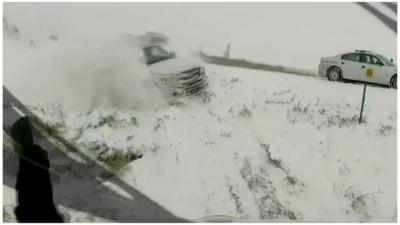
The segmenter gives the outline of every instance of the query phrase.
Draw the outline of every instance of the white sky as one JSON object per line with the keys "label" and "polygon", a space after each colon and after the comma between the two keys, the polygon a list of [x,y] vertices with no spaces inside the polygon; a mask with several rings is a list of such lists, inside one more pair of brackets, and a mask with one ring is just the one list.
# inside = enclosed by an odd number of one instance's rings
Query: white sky
{"label": "white sky", "polygon": [[201,48],[209,53],[221,55],[227,44],[231,44],[231,56],[239,58],[245,58],[258,61],[310,69],[317,69],[320,57],[334,55],[341,52],[357,49],[366,49],[376,51],[385,55],[389,58],[396,58],[396,34],[371,15],[364,9],[353,3],[196,3],[4,3],[4,14],[10,22],[17,25],[23,34],[35,39],[53,34],[59,35],[61,39],[69,36],[92,35],[108,35],[130,33],[138,34],[149,30],[153,30],[165,33],[170,36],[177,51],[195,51]]}

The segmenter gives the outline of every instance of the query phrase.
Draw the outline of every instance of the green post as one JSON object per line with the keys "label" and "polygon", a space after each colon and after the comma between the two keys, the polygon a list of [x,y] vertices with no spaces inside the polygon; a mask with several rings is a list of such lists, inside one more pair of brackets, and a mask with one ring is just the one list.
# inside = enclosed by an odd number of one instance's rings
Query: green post
{"label": "green post", "polygon": [[364,83],[363,94],[361,108],[359,120],[359,124],[361,124],[362,120],[362,117],[364,105],[365,98],[366,88],[367,85],[365,81]]}

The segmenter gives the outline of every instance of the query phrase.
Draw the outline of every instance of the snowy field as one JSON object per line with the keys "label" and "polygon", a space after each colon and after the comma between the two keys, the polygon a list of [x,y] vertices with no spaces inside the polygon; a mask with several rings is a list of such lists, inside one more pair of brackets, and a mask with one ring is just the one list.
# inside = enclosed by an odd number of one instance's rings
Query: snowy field
{"label": "snowy field", "polygon": [[396,91],[377,87],[368,87],[364,123],[359,126],[358,119],[362,89],[362,85],[334,83],[321,79],[312,79],[298,76],[211,66],[207,66],[211,86],[208,95],[201,98],[183,99],[177,104],[153,110],[122,111],[98,109],[85,113],[64,112],[65,117],[63,122],[58,110],[53,110],[36,108],[38,115],[52,124],[64,124],[65,137],[77,144],[83,152],[91,152],[97,146],[106,146],[111,151],[132,151],[144,156],[128,165],[121,175],[125,181],[178,216],[193,220],[210,215],[228,215],[244,221],[285,221],[294,220],[303,221],[346,222],[396,221]]}
{"label": "snowy field", "polygon": [[[133,6],[98,4],[67,5],[27,4],[5,4],[4,11],[7,21],[18,26],[20,33],[18,38],[7,36],[4,40],[4,85],[40,117],[86,154],[103,160],[117,152],[133,154],[142,156],[118,171],[118,175],[126,182],[176,215],[192,221],[212,215],[225,215],[241,221],[359,222],[396,222],[396,171],[397,91],[386,88],[368,86],[363,123],[357,124],[361,103],[362,85],[358,84],[329,82],[325,79],[209,65],[205,65],[210,87],[205,95],[168,101],[150,81],[147,69],[140,61],[140,54],[135,50],[129,51],[111,38],[128,33],[142,33],[151,28],[168,35],[176,46],[179,54],[184,56],[201,49],[211,54],[221,55],[227,44],[232,44],[232,57],[316,70],[321,56],[330,56],[344,51],[369,48],[396,60],[396,35],[365,10],[353,3],[261,4],[246,5],[238,4],[139,4]],[[79,212],[64,206],[59,206],[72,222],[105,221],[118,220],[120,211],[101,211],[102,204],[91,198],[88,210],[102,216],[94,218],[91,213]],[[128,107],[114,108],[109,106],[90,108],[88,102],[99,93],[107,95],[108,83],[120,88],[123,101]],[[96,191],[65,196],[59,189],[69,188],[55,185],[55,199],[85,205],[84,196],[96,196]],[[58,43],[48,40],[50,33],[59,36]],[[99,81],[100,76],[112,72],[115,76]],[[54,161],[53,168],[67,167]],[[14,204],[9,197],[6,204]],[[29,45],[30,40],[34,40],[35,45]]]}

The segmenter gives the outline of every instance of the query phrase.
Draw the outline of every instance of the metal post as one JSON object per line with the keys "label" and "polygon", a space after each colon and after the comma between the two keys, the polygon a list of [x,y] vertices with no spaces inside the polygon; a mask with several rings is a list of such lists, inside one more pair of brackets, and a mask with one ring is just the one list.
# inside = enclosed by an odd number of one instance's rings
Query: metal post
{"label": "metal post", "polygon": [[226,54],[226,58],[228,58],[229,60],[230,56],[230,44],[227,45]]}
{"label": "metal post", "polygon": [[362,117],[364,105],[365,98],[366,88],[367,84],[365,82],[364,84],[363,95],[362,100],[361,110],[360,112],[359,123],[360,125],[362,121]]}

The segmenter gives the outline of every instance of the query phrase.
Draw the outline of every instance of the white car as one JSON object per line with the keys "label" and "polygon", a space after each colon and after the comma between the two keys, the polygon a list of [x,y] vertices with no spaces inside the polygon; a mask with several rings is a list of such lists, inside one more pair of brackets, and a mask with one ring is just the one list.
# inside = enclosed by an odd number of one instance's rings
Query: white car
{"label": "white car", "polygon": [[361,50],[357,50],[353,52],[348,52],[331,57],[322,57],[319,66],[319,75],[327,77],[331,81],[352,80],[385,85],[397,89],[397,66],[393,62],[393,60],[389,60],[379,54],[369,51]]}

